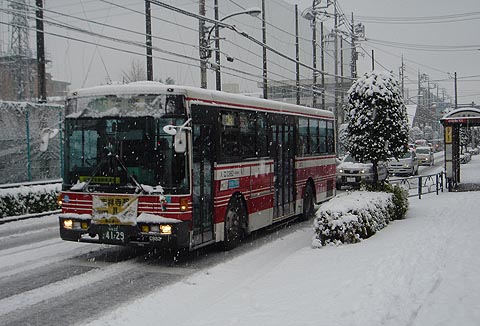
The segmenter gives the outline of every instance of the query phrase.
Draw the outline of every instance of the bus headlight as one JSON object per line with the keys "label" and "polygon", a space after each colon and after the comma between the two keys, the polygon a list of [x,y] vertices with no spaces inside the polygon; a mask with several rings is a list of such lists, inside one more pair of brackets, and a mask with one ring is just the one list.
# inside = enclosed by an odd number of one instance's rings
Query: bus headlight
{"label": "bus headlight", "polygon": [[160,234],[167,235],[171,235],[172,233],[172,226],[170,225],[160,225]]}
{"label": "bus headlight", "polygon": [[65,219],[64,221],[63,219],[63,227],[66,229],[72,229],[73,227],[73,220],[69,219]]}

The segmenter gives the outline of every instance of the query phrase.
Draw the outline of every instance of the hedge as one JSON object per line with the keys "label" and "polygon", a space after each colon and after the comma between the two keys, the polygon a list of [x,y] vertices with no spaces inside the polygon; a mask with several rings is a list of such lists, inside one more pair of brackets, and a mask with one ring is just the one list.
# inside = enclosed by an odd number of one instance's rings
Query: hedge
{"label": "hedge", "polygon": [[393,187],[390,185],[386,185],[383,192],[357,191],[349,192],[338,195],[329,201],[321,205],[316,214],[314,222],[314,226],[315,236],[311,245],[316,248],[329,244],[356,243],[371,236],[386,226],[392,220],[405,218],[404,217],[408,208],[408,194],[399,187]]}
{"label": "hedge", "polygon": [[53,184],[49,185],[43,185],[23,186],[16,188],[0,189],[0,218],[11,216],[15,216],[33,213],[38,213],[57,210],[60,208],[57,203],[57,196],[61,189],[61,184]]}

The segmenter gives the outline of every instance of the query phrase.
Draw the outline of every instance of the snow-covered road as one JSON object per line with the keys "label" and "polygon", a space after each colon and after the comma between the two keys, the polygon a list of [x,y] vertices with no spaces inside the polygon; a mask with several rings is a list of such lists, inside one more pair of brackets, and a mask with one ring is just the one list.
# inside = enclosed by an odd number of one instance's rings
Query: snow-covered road
{"label": "snow-covered road", "polygon": [[178,256],[168,255],[164,256],[154,255],[144,250],[137,250],[114,246],[88,244],[62,241],[59,237],[57,216],[53,215],[40,218],[12,222],[0,225],[0,325],[70,325],[96,319],[107,311],[123,303],[132,301],[202,270],[241,255],[296,229],[306,226],[310,224],[296,224],[288,229],[283,228],[273,232],[264,232],[251,238],[236,251],[227,253],[216,251],[214,247]]}
{"label": "snow-covered road", "polygon": [[[125,248],[68,242],[59,240],[56,216],[8,223],[0,226],[0,325],[67,325],[80,324],[103,325],[161,324],[190,325],[325,325],[446,325],[474,326],[480,324],[480,258],[477,253],[480,243],[479,192],[463,193],[432,194],[410,199],[410,208],[406,219],[394,222],[371,238],[354,245],[311,249],[313,232],[311,222],[296,223],[274,231],[257,233],[233,251],[224,253],[207,248],[188,255],[175,262]],[[480,156],[462,167],[462,181],[480,183]]]}
{"label": "snow-covered road", "polygon": [[[410,207],[406,219],[394,222],[371,238],[354,245],[311,249],[312,228],[307,225],[294,232],[223,264],[206,269],[182,281],[143,298],[124,305],[88,325],[126,325],[145,324],[206,325],[286,325],[336,325],[355,326],[388,325],[397,326],[414,325],[423,326],[452,325],[475,326],[480,324],[480,257],[478,253],[480,242],[479,192],[461,193],[443,193],[439,195],[429,194],[420,199],[414,197],[410,199]],[[465,182],[476,178],[475,182],[480,182],[480,156],[467,165],[462,167]]]}

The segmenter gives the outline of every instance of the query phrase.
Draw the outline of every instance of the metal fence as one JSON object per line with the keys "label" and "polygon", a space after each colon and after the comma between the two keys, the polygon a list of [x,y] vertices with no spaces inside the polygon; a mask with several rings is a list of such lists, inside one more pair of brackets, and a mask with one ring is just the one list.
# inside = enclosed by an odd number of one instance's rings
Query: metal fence
{"label": "metal fence", "polygon": [[[0,184],[53,179],[61,178],[62,142],[61,124],[64,107],[60,105],[41,104],[25,102],[16,102],[0,101]],[[40,151],[41,133],[44,128],[57,128],[61,131],[51,140],[46,151]]]}
{"label": "metal fence", "polygon": [[410,197],[418,196],[420,200],[424,194],[433,193],[439,194],[439,192],[443,192],[445,188],[445,174],[442,170],[442,172],[434,174],[426,175],[413,176],[405,178],[393,179],[389,180],[389,183],[393,185],[399,185],[408,191]]}

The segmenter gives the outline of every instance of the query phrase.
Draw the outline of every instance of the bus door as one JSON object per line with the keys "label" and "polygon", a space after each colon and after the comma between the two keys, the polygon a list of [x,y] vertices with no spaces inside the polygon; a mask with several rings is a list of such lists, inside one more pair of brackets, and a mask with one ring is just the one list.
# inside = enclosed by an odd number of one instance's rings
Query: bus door
{"label": "bus door", "polygon": [[212,125],[202,125],[193,125],[193,227],[194,245],[198,245],[213,240],[213,162],[214,158],[213,153],[213,130]]}
{"label": "bus door", "polygon": [[274,206],[273,219],[279,219],[285,216],[290,216],[295,212],[294,201],[294,131],[293,124],[273,122],[272,125],[272,145],[271,152],[274,159]]}

